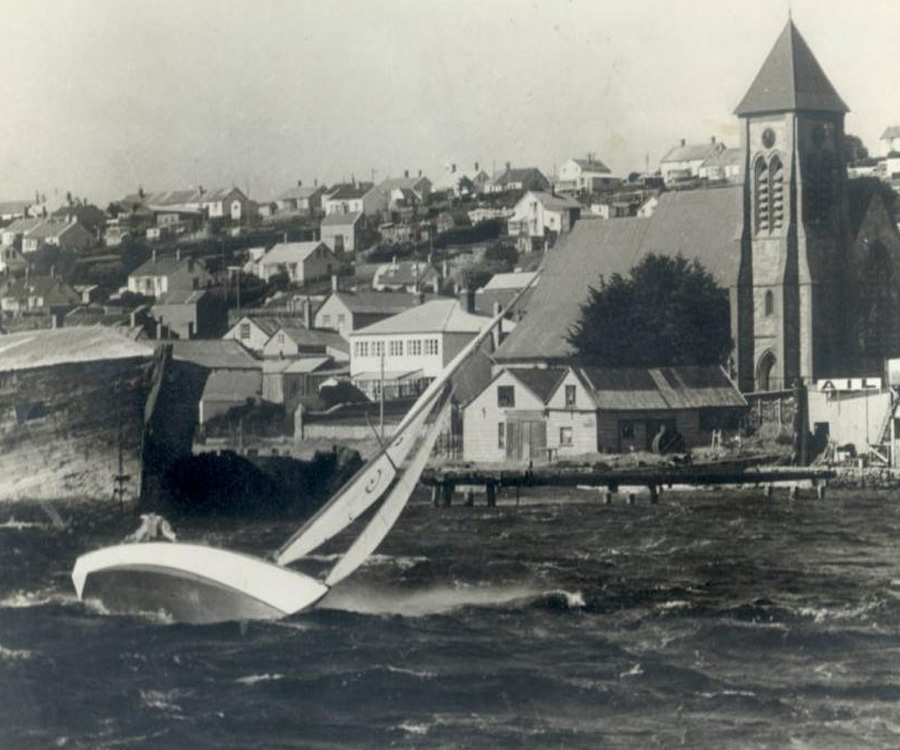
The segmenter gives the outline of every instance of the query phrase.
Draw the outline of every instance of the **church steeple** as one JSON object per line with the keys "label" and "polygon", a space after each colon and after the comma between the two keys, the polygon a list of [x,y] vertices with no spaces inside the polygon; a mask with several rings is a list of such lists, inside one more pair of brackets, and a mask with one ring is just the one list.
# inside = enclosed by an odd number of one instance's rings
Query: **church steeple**
{"label": "church steeple", "polygon": [[791,19],[785,27],[762,66],[748,91],[734,112],[741,117],[768,113],[800,111],[846,113],[850,110],[837,93]]}

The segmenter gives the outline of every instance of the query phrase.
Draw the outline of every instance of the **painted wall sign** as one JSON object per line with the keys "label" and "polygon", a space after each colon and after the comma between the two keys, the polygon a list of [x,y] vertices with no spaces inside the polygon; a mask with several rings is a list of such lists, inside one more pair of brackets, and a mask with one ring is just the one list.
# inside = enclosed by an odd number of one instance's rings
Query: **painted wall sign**
{"label": "painted wall sign", "polygon": [[876,391],[880,391],[882,387],[882,378],[867,377],[869,378],[839,378],[821,379],[816,381],[816,389],[820,392],[829,392]]}

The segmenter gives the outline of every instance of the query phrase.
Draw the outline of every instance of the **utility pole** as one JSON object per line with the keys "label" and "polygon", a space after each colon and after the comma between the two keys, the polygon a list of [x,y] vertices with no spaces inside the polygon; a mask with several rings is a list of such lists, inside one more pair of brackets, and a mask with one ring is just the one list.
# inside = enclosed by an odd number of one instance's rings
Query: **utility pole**
{"label": "utility pole", "polygon": [[380,360],[380,399],[379,422],[379,430],[381,443],[384,444],[384,402],[385,398],[384,393],[384,378],[385,358],[384,347],[387,343],[382,341],[382,348]]}
{"label": "utility pole", "polygon": [[132,478],[124,473],[123,437],[121,414],[118,419],[118,469],[117,473],[114,477],[114,486],[113,495],[118,501],[120,517],[124,515],[124,497],[126,490],[125,485]]}

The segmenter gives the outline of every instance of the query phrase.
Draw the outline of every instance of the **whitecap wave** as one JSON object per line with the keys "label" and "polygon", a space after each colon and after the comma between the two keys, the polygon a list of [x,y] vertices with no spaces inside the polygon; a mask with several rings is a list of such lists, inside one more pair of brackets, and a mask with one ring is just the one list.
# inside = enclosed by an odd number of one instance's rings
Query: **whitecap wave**
{"label": "whitecap wave", "polygon": [[639,676],[645,674],[639,662],[630,669],[626,671],[619,674],[619,678],[622,679],[628,677]]}
{"label": "whitecap wave", "polygon": [[430,729],[429,725],[425,724],[420,724],[409,722],[403,722],[398,727],[399,729],[409,734],[421,736],[427,734]]}
{"label": "whitecap wave", "polygon": [[265,673],[250,675],[236,679],[235,682],[244,685],[254,685],[261,682],[276,681],[284,679],[284,675],[279,673]]}
{"label": "whitecap wave", "polygon": [[407,668],[397,667],[387,664],[389,665],[377,665],[381,668],[383,668],[390,672],[416,677],[422,679],[430,679],[436,677],[436,673],[424,670],[420,671]]}
{"label": "whitecap wave", "polygon": [[36,528],[39,529],[46,529],[50,528],[50,524],[22,521],[16,521],[14,517],[10,517],[7,521],[0,523],[0,529],[20,530]]}
{"label": "whitecap wave", "polygon": [[462,586],[458,587],[442,586],[412,591],[367,588],[346,585],[332,590],[320,604],[321,609],[339,610],[372,615],[398,615],[408,617],[418,617],[445,614],[464,607],[501,607],[520,600],[534,600],[542,592],[523,586],[490,586],[480,587]]}
{"label": "whitecap wave", "polygon": [[21,661],[28,660],[34,657],[34,652],[26,649],[10,649],[0,645],[0,661]]}
{"label": "whitecap wave", "polygon": [[144,690],[140,690],[141,702],[145,707],[169,713],[182,713],[182,707],[173,701],[178,695],[179,691],[174,690],[170,691]]}

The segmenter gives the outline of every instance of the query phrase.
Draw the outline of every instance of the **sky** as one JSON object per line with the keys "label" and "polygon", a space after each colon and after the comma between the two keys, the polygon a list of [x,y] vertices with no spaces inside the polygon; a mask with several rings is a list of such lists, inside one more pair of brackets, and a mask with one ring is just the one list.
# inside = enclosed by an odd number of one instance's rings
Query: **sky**
{"label": "sky", "polygon": [[[435,181],[450,162],[467,167],[538,166],[548,173],[568,158],[593,152],[617,173],[656,167],[663,154],[682,138],[699,143],[713,136],[737,146],[737,121],[732,113],[788,19],[788,0],[540,0],[300,0],[0,0],[0,38],[4,39],[0,94],[0,201],[71,192],[99,204],[133,191],[238,185],[258,200],[270,199],[294,184],[396,176],[421,171]],[[885,126],[900,123],[900,77],[893,75],[899,56],[900,3],[890,0],[791,0],[793,19],[851,112],[846,123],[874,152]]]}

